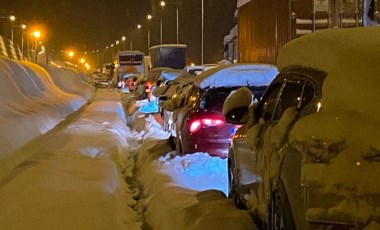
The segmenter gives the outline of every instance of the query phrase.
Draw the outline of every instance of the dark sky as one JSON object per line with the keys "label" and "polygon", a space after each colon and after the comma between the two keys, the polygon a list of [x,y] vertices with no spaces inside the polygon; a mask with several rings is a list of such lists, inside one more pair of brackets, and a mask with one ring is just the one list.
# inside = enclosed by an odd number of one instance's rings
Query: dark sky
{"label": "dark sky", "polygon": [[[83,51],[89,51],[98,49],[102,52],[108,46],[124,35],[133,40],[133,48],[147,52],[147,21],[145,17],[148,13],[153,13],[156,19],[149,23],[151,35],[151,46],[159,44],[159,18],[162,17],[163,23],[163,43],[176,43],[176,22],[175,5],[167,5],[163,11],[158,0],[0,0],[0,15],[7,15],[12,14],[16,15],[19,21],[28,24],[43,24],[48,30],[46,41],[50,49],[59,50],[70,48]],[[223,38],[233,26],[233,15],[235,10],[236,0],[205,0],[205,62],[213,62],[217,59],[222,58],[223,44]],[[179,32],[180,42],[188,45],[188,55],[191,61],[199,62],[200,58],[201,18],[201,0],[178,0],[179,6]],[[2,33],[9,37],[9,27],[2,19]],[[143,24],[143,29],[138,32],[136,28],[137,24]],[[176,2],[176,0],[171,0],[166,2]],[[17,35],[15,30],[15,41]]]}

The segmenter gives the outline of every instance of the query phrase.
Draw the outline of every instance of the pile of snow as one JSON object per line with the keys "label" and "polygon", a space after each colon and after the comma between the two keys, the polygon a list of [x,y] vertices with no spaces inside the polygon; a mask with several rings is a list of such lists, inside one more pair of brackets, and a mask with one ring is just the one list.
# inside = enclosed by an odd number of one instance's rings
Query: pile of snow
{"label": "pile of snow", "polygon": [[138,177],[143,186],[143,193],[141,194],[140,207],[145,210],[144,219],[147,225],[155,229],[169,230],[208,229],[256,229],[248,212],[237,209],[231,199],[227,199],[225,194],[227,189],[226,160],[216,157],[212,157],[205,153],[196,153],[180,156],[171,151],[167,140],[163,139],[160,140],[149,138],[145,139],[138,153],[137,165]]}
{"label": "pile of snow", "polygon": [[[31,140],[49,131],[69,115],[76,111],[89,102],[95,92],[94,88],[83,80],[83,76],[79,73],[74,73],[69,70],[60,70],[50,67],[46,69],[38,65],[29,62],[12,60],[4,57],[0,57],[0,118],[2,131],[0,135],[0,172],[2,174],[27,157],[19,154],[12,154],[18,149]],[[59,78],[67,79],[69,81],[65,82]]]}
{"label": "pile of snow", "polygon": [[341,29],[333,29],[321,31],[296,39],[285,46],[278,58],[278,66],[280,70],[293,66],[300,66],[316,69],[327,73],[322,90],[321,111],[303,118],[296,123],[291,132],[290,140],[295,147],[304,153],[305,159],[302,169],[301,176],[302,184],[313,190],[315,199],[323,199],[327,195],[338,199],[321,207],[321,203],[307,210],[308,217],[314,219],[332,219],[339,222],[352,222],[362,224],[367,223],[371,220],[380,221],[379,205],[380,187],[377,177],[380,173],[380,138],[380,92],[378,88],[380,51],[380,28],[376,27],[369,28]]}
{"label": "pile of snow", "polygon": [[134,163],[127,150],[135,144],[127,142],[125,136],[133,136],[125,124],[125,115],[115,90],[101,90],[98,94],[95,101],[91,104],[75,119],[67,119],[68,124],[57,132],[49,133],[35,141],[26,148],[22,148],[22,152],[33,153],[33,155],[19,165],[7,175],[7,180],[2,180],[0,188],[0,225],[2,229],[70,229],[74,230],[117,229],[126,229],[137,230],[141,228],[140,214],[132,208],[136,205],[135,190],[124,181],[133,176]]}
{"label": "pile of snow", "polygon": [[212,68],[204,72],[195,78],[194,85],[195,85],[202,89],[207,88],[229,87],[250,86],[262,86],[269,85],[278,73],[277,67],[272,65],[266,64],[237,64],[233,65],[221,66]]}

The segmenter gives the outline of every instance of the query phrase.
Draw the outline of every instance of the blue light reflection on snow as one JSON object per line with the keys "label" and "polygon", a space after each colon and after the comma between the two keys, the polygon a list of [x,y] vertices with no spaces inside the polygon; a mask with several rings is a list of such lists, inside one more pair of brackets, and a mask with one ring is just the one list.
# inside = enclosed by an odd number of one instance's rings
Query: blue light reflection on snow
{"label": "blue light reflection on snow", "polygon": [[182,187],[198,191],[202,191],[212,189],[223,191],[227,197],[228,191],[227,168],[227,159],[222,159],[218,157],[213,157],[205,153],[198,153],[188,154],[184,156],[175,156],[173,159],[170,152],[165,156],[160,158],[159,161],[161,164],[161,171],[171,176],[174,183]]}

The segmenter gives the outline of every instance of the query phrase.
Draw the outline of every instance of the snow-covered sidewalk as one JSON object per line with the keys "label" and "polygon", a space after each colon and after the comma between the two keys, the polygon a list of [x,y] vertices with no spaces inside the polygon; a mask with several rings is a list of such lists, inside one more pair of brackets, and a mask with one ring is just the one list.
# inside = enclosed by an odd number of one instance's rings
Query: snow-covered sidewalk
{"label": "snow-covered sidewalk", "polygon": [[23,148],[22,151],[33,151],[33,157],[19,165],[0,183],[0,223],[1,229],[90,229],[141,229],[139,218],[135,211],[131,208],[137,202],[132,198],[133,192],[122,179],[132,173],[133,162],[128,157],[126,137],[130,130],[125,126],[124,113],[115,90],[99,92],[95,101],[78,117],[67,126],[60,130],[56,130]]}

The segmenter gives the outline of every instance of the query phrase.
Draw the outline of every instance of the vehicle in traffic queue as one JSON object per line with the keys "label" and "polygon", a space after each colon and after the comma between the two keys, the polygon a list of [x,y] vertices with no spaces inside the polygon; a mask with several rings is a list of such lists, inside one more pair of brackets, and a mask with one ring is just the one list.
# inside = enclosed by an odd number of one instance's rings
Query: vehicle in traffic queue
{"label": "vehicle in traffic queue", "polygon": [[247,88],[241,88],[229,97],[224,104],[223,113],[227,121],[233,124],[243,125],[234,136],[228,157],[229,197],[233,198],[237,206],[251,211],[258,226],[263,229],[364,229],[379,229],[380,214],[378,210],[380,203],[380,186],[377,179],[380,174],[380,92],[377,85],[380,74],[380,67],[378,63],[380,59],[380,29],[375,27],[370,28],[334,29],[319,31],[294,40],[286,45],[277,59],[279,74],[270,85],[258,103],[249,103],[252,96]]}
{"label": "vehicle in traffic queue", "polygon": [[176,150],[180,153],[206,152],[210,155],[226,159],[232,135],[239,126],[226,123],[222,113],[222,107],[225,100],[232,92],[242,86],[247,86],[255,92],[255,98],[258,99],[272,80],[277,75],[277,69],[274,65],[260,64],[238,64],[234,65],[221,66],[210,69],[195,77],[192,85],[185,95],[181,94],[174,99],[173,114],[173,128],[175,131],[175,139]]}

